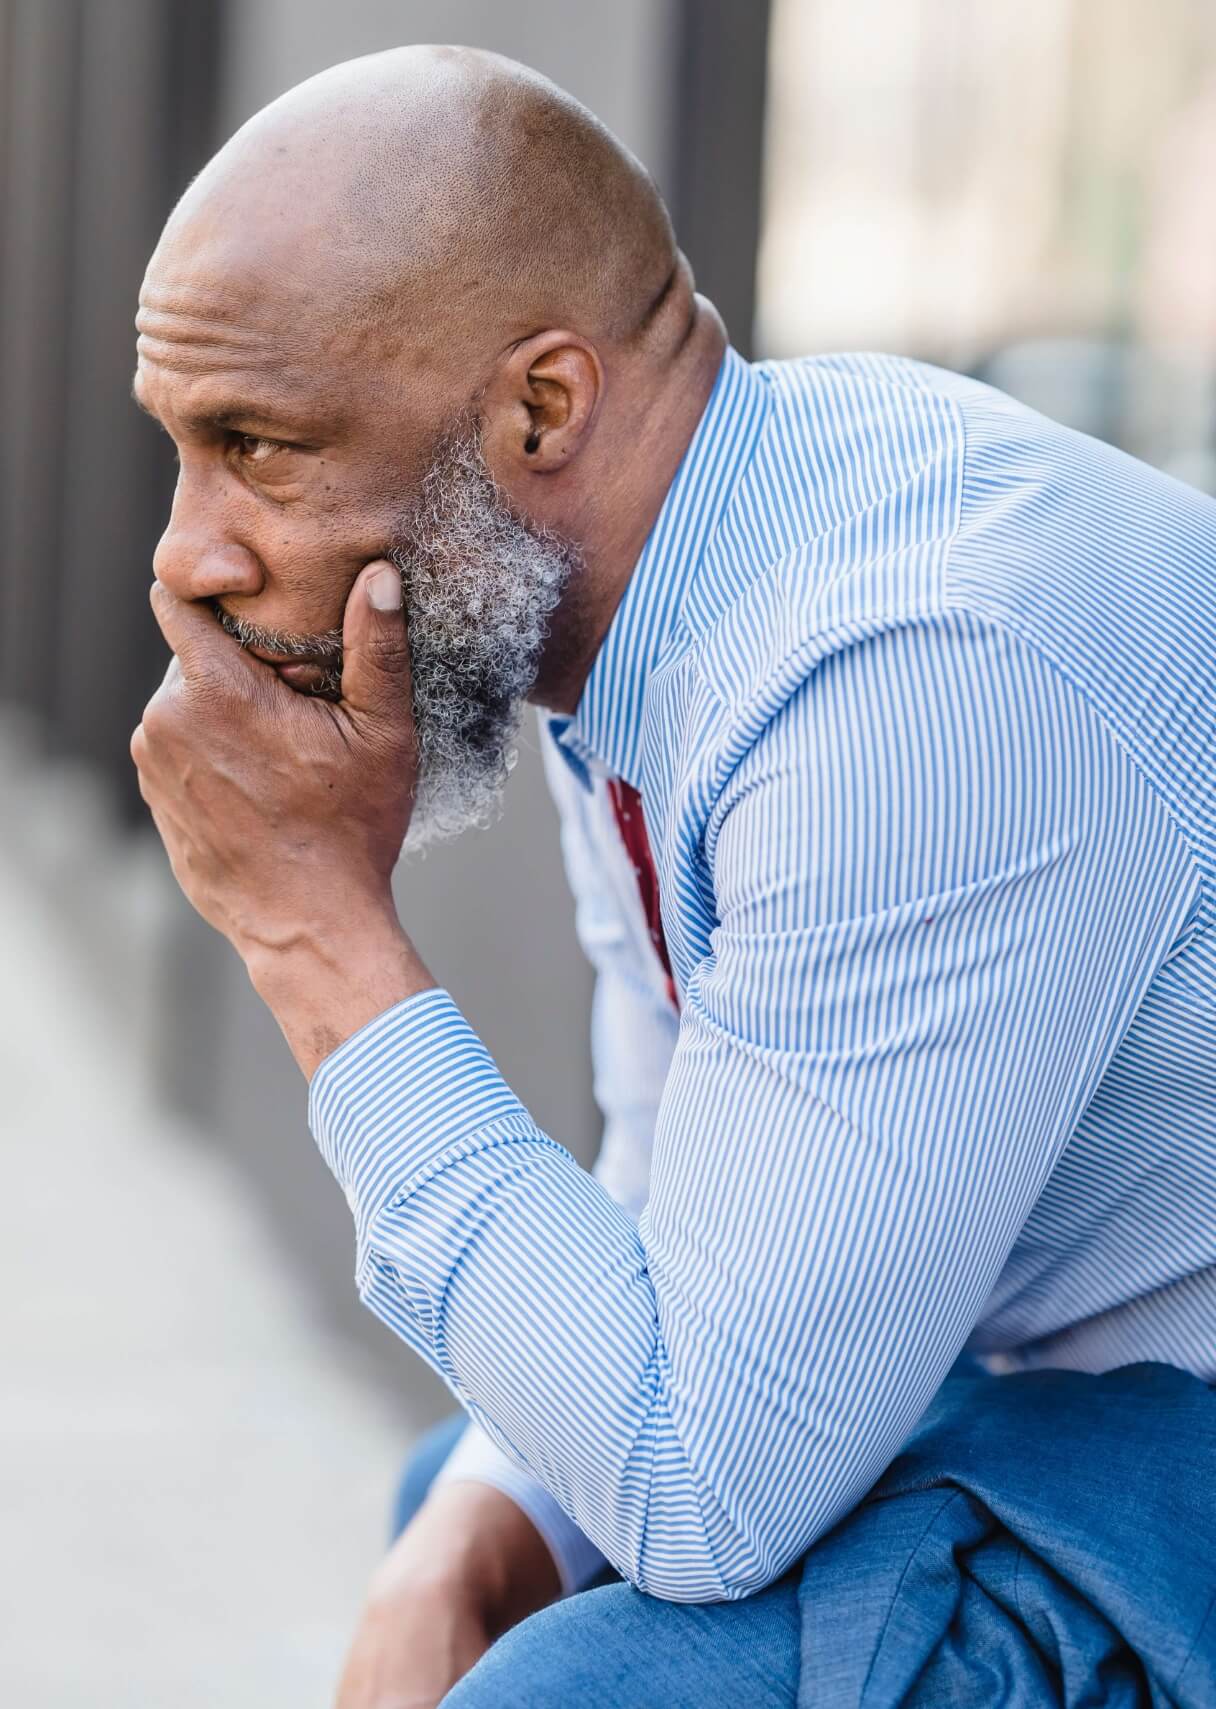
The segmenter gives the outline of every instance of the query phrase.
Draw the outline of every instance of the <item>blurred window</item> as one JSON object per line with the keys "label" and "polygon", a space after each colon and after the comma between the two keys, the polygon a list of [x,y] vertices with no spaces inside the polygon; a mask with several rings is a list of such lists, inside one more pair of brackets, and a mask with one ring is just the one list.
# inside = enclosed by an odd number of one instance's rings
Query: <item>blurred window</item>
{"label": "blurred window", "polygon": [[1032,403],[1216,490],[1213,448],[1216,384],[1216,6],[1203,0],[984,0],[773,0],[764,212],[758,282],[757,344],[762,354],[783,356],[843,348],[886,348],[980,373]]}

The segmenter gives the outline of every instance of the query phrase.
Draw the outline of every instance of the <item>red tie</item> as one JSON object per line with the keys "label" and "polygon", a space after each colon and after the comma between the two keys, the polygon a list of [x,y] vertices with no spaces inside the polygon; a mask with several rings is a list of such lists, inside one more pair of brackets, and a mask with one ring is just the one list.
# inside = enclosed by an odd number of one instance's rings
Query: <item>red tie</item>
{"label": "red tie", "polygon": [[673,1005],[678,1011],[679,1001],[664,935],[661,916],[658,877],[646,829],[641,797],[638,791],[621,779],[609,779],[608,788],[621,838],[634,870],[645,917],[651,939],[666,975],[667,991]]}

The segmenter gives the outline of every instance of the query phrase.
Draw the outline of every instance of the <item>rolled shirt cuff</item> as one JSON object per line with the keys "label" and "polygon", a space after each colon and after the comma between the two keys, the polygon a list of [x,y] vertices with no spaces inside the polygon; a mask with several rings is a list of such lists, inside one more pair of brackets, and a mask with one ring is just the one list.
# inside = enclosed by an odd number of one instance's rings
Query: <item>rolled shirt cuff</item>
{"label": "rolled shirt cuff", "polygon": [[362,1272],[371,1225],[389,1204],[403,1201],[430,1173],[497,1142],[521,1139],[550,1146],[554,1143],[538,1132],[528,1112],[506,1085],[493,1059],[447,992],[437,987],[408,998],[369,1022],[322,1061],[312,1077],[309,1094],[309,1124],[323,1156],[345,1194],[356,1225],[358,1272]]}

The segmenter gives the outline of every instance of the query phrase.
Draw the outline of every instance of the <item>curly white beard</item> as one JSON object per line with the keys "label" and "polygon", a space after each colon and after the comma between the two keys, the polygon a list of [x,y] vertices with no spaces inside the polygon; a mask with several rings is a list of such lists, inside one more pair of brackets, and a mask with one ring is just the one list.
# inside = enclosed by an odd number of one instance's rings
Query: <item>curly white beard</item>
{"label": "curly white beard", "polygon": [[418,791],[404,852],[414,853],[474,826],[488,825],[498,815],[507,778],[517,759],[516,739],[527,695],[535,685],[550,618],[580,561],[572,544],[516,516],[495,484],[482,457],[476,420],[470,416],[438,445],[419,498],[387,555],[402,572],[411,659],[413,709],[419,749]]}

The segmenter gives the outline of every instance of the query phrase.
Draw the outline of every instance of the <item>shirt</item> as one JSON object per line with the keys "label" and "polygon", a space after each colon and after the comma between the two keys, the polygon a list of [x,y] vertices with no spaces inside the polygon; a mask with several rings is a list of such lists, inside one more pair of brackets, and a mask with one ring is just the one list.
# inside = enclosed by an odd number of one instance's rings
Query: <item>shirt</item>
{"label": "shirt", "polygon": [[[596,1011],[597,1082],[608,1109],[605,1164],[592,1176],[531,1120],[446,992],[424,992],[377,1017],[324,1061],[311,1082],[310,1121],[354,1212],[360,1296],[445,1378],[491,1443],[630,1581],[656,1596],[695,1601],[744,1597],[777,1578],[874,1484],[965,1346],[999,1370],[1055,1364],[1090,1371],[1153,1358],[1216,1376],[1216,503],[976,382],[897,358],[863,355],[751,366],[730,352],[570,720],[553,721],[573,881],[602,988]],[[681,1010],[673,1041],[654,948],[618,904],[632,873],[600,805],[609,776],[641,789]]]}

